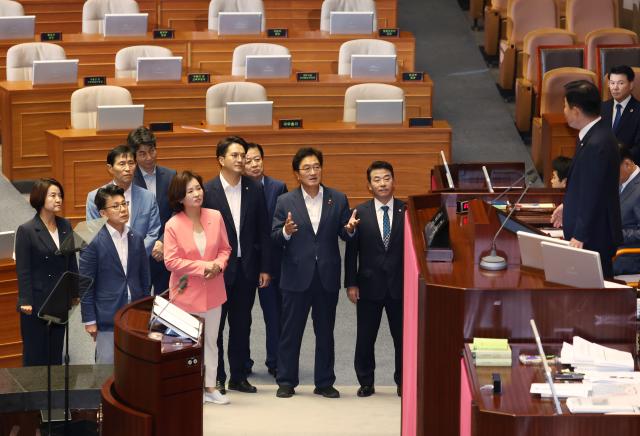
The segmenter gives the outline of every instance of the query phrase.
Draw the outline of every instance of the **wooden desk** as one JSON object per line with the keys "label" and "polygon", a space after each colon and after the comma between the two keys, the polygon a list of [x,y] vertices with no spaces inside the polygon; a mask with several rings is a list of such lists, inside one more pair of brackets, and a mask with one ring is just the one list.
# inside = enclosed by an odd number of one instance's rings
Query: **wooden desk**
{"label": "wooden desk", "polygon": [[[206,30],[208,23],[208,10],[209,0],[138,0],[140,11],[149,13],[149,30],[153,29],[158,22],[158,27],[171,28],[178,30]],[[61,31],[65,33],[80,33],[82,26],[82,7],[85,0],[58,0],[52,3],[45,0],[21,0],[26,14],[36,14],[36,32],[51,31]],[[307,30],[319,29],[320,23],[320,11],[322,0],[265,0],[265,15],[267,28],[279,27],[292,29]],[[376,9],[379,28],[388,27],[395,27],[397,22],[397,0],[376,0]]]}
{"label": "wooden desk", "polygon": [[[416,355],[415,366],[403,372],[404,380],[415,378],[416,386],[403,386],[403,410],[414,410],[416,435],[457,435],[460,424],[460,349],[475,336],[508,338],[512,342],[533,342],[529,319],[534,318],[543,341],[557,344],[576,335],[605,344],[618,343],[635,343],[636,332],[635,311],[635,289],[578,289],[546,282],[542,271],[520,267],[517,237],[508,231],[502,232],[497,241],[497,250],[506,252],[509,267],[504,271],[490,272],[478,268],[480,252],[488,250],[499,223],[494,210],[482,202],[472,202],[469,215],[455,215],[455,201],[476,198],[490,199],[496,195],[477,193],[444,193],[409,197],[410,237],[405,237],[405,243],[411,244],[416,257],[417,275],[405,275],[405,298],[404,315],[406,320],[416,320],[413,325],[405,325],[405,354]],[[454,259],[453,263],[427,263],[422,229],[441,204],[446,206],[450,222],[449,230]],[[562,193],[541,189],[528,193],[525,201],[561,203]],[[520,193],[508,193],[505,199],[514,202]],[[407,338],[416,330],[415,343]],[[417,293],[406,290],[417,289]]]}
{"label": "wooden desk", "polygon": [[[159,163],[179,170],[190,169],[200,174],[206,180],[218,174],[219,170],[215,160],[215,144],[222,138],[229,135],[240,135],[249,141],[256,142],[264,146],[266,172],[272,176],[285,181],[289,187],[298,186],[291,171],[291,158],[301,146],[319,147],[324,154],[323,182],[347,194],[353,206],[369,196],[366,186],[366,169],[371,162],[383,157],[394,165],[398,188],[396,195],[403,197],[422,191],[429,185],[429,169],[437,163],[442,149],[447,157],[451,157],[451,129],[446,121],[434,121],[434,128],[380,127],[359,128],[350,123],[305,123],[304,129],[279,130],[266,127],[226,128],[222,126],[206,126],[209,132],[178,128],[172,133],[157,133]],[[73,219],[85,217],[86,193],[109,181],[105,166],[106,153],[114,146],[125,141],[127,132],[96,134],[95,130],[49,130],[46,135],[52,166],[52,175],[65,186],[64,216]]]}
{"label": "wooden desk", "polygon": [[[3,146],[3,173],[11,180],[33,179],[51,174],[50,160],[46,153],[44,134],[45,129],[65,128],[70,126],[70,96],[80,86],[56,85],[33,87],[30,82],[0,82],[0,93]],[[347,76],[321,75],[319,82],[297,82],[293,79],[265,79],[257,81],[266,87],[268,97],[274,101],[274,119],[303,117],[304,122],[331,122],[343,119],[344,93],[348,87],[363,82],[350,80]],[[213,84],[188,84],[185,79],[181,82],[161,82],[137,83],[132,79],[109,79],[108,84],[123,86],[131,92],[134,102],[145,105],[145,122],[171,121],[178,126],[184,124],[197,125],[206,119],[205,110],[206,90]],[[431,100],[433,84],[426,75],[424,82],[393,82],[405,91],[407,116],[431,116]],[[231,76],[214,76],[211,81],[215,83],[245,79]]]}
{"label": "wooden desk", "polygon": [[18,298],[18,287],[15,262],[11,259],[0,259],[0,367],[17,367],[22,366],[22,342],[20,330],[20,320],[19,315],[16,309]]}
{"label": "wooden desk", "polygon": [[543,162],[543,167],[544,181],[547,186],[550,182],[552,174],[552,160],[559,156],[573,157],[576,149],[576,140],[578,136],[578,130],[569,127],[563,114],[561,113],[548,113],[542,115],[542,139],[541,150]]}
{"label": "wooden desk", "polygon": [[[375,35],[330,35],[326,32],[314,31],[297,31],[291,30],[289,38],[268,38],[264,35],[219,37],[217,33],[205,31],[195,32],[188,31],[176,32],[175,38],[170,40],[154,40],[152,34],[136,37],[127,36],[119,37],[105,37],[101,35],[75,34],[63,34],[63,40],[57,43],[65,49],[67,59],[79,59],[79,76],[98,75],[110,77],[115,74],[115,56],[118,50],[132,45],[156,45],[169,48],[175,56],[182,56],[184,72],[207,72],[218,75],[230,74],[233,50],[239,45],[256,42],[266,42],[286,46],[291,52],[294,71],[313,71],[337,74],[339,48],[346,41],[361,38],[379,38]],[[414,69],[415,61],[415,37],[409,32],[402,32],[399,38],[383,38],[396,44],[399,69],[403,71],[410,71]],[[6,52],[12,46],[26,40],[1,40],[0,45],[0,80],[6,80]],[[39,41],[39,33],[36,40]]]}
{"label": "wooden desk", "polygon": [[[592,436],[631,435],[640,433],[640,415],[572,414],[567,408],[565,402],[561,399],[562,415],[556,415],[553,403],[550,399],[543,399],[528,392],[532,383],[546,383],[541,366],[526,366],[519,363],[518,354],[538,354],[535,344],[512,344],[513,362],[512,367],[475,367],[468,345],[464,347],[464,370],[466,370],[471,397],[471,434],[478,436],[560,436],[569,435]],[[494,394],[490,391],[481,391],[480,386],[492,383],[492,373],[500,374],[502,382],[502,394]],[[559,354],[560,348],[557,344],[551,346],[544,344],[545,352]],[[622,344],[617,348],[632,352],[633,344]]]}

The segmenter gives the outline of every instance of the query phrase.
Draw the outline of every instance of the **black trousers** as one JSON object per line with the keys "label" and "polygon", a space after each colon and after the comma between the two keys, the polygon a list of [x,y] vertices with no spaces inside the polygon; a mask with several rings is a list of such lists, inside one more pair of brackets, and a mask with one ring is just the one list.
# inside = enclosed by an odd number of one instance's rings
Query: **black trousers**
{"label": "black trousers", "polygon": [[357,303],[357,333],[354,365],[359,384],[365,386],[374,386],[375,358],[375,344],[380,326],[383,308],[386,312],[395,351],[395,363],[394,380],[397,386],[401,386],[402,354],[402,324],[403,310],[402,299],[393,299],[387,295],[385,299],[377,301],[361,299]]}
{"label": "black trousers", "polygon": [[227,300],[222,306],[221,320],[217,343],[218,347],[218,357],[217,380],[223,382],[227,380],[224,361],[224,354],[223,333],[226,319],[228,319],[229,326],[228,357],[230,369],[230,380],[236,382],[246,380],[246,363],[250,357],[250,335],[252,319],[251,313],[254,304],[257,284],[257,279],[251,281],[246,278],[240,261],[239,260],[234,283],[226,286],[227,294]]}
{"label": "black trousers", "polygon": [[[38,318],[35,312],[31,315],[20,314],[20,326],[23,343],[23,366],[42,366],[47,365],[48,359],[48,353],[49,337],[47,331],[47,323],[39,318]],[[51,329],[51,365],[62,365],[62,356],[64,337],[64,326],[56,324],[52,324]]]}
{"label": "black trousers", "polygon": [[334,365],[335,361],[334,348],[334,329],[338,292],[328,292],[322,286],[318,272],[316,268],[310,288],[302,292],[294,292],[282,290],[282,329],[279,343],[277,363],[277,385],[296,387],[299,383],[299,358],[302,339],[308,316],[311,309],[314,331],[316,340],[314,368],[314,382],[316,386],[321,388],[332,386],[335,381]]}

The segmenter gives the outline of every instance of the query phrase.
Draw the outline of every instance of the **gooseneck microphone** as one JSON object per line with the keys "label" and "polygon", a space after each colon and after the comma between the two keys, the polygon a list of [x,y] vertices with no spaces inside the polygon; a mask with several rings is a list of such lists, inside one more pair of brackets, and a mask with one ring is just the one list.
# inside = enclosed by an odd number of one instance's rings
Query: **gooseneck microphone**
{"label": "gooseneck microphone", "polygon": [[509,186],[503,191],[495,198],[488,203],[493,205],[505,195],[519,183],[526,178],[530,177],[533,183],[538,178],[537,171],[533,168],[529,170]]}

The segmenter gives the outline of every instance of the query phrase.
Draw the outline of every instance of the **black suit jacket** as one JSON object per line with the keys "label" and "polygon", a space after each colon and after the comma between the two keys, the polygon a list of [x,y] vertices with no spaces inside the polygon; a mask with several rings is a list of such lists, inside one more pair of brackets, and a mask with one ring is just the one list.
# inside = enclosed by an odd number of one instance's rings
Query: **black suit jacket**
{"label": "black suit jacket", "polygon": [[[314,232],[304,200],[301,187],[282,195],[278,198],[274,215],[271,235],[273,240],[283,249],[280,279],[280,288],[287,291],[302,292],[309,288],[314,275],[314,270],[317,265],[323,288],[330,292],[337,292],[340,287],[341,259],[338,244],[338,236],[346,241],[351,238],[344,227],[348,222],[351,214],[346,196],[340,192],[323,186],[323,202],[320,220],[317,233]],[[292,217],[298,227],[298,231],[293,234],[289,240],[284,239],[283,228],[288,212],[292,212]]]}
{"label": "black suit jacket", "polygon": [[589,129],[575,155],[568,174],[567,186],[563,202],[563,227],[565,239],[574,238],[584,243],[584,248],[598,252],[603,256],[612,257],[622,241],[619,194],[619,172],[620,162],[617,144],[610,128],[603,119]]}
{"label": "black suit jacket", "polygon": [[[262,185],[243,175],[240,181],[242,185],[240,223],[240,242],[242,267],[248,281],[257,282],[259,272],[269,272],[271,268],[270,261],[270,254],[271,242],[269,236],[269,222]],[[238,238],[232,216],[219,175],[204,185],[205,195],[203,207],[218,210],[222,215],[224,220],[228,238],[232,250],[227,267],[224,272],[225,283],[230,286],[235,280],[237,268],[237,244]]]}
{"label": "black suit jacket", "polygon": [[[625,188],[620,195],[620,202],[622,225],[623,239],[624,239],[622,248],[640,248],[640,175],[637,175]],[[614,263],[614,272],[616,275],[623,274],[636,274],[640,272],[640,255],[625,255],[618,258]]]}
{"label": "black suit jacket", "polygon": [[383,300],[388,293],[394,299],[402,298],[403,292],[404,217],[405,203],[395,198],[391,212],[393,216],[391,232],[388,249],[385,249],[377,219],[374,200],[370,200],[357,206],[357,216],[360,220],[357,232],[353,239],[347,242],[345,257],[345,287],[355,286],[359,287],[359,294],[361,299],[374,300]]}
{"label": "black suit jacket", "polygon": [[[18,286],[18,308],[23,305],[32,305],[34,315],[40,308],[62,274],[66,271],[78,272],[78,267],[75,255],[67,257],[55,254],[58,249],[51,236],[37,213],[31,220],[19,226],[16,233],[15,249]],[[56,217],[56,222],[60,243],[71,234],[72,230],[70,223],[64,218]]]}
{"label": "black suit jacket", "polygon": [[[160,166],[156,166],[156,200],[159,210],[159,215],[161,223],[161,227],[158,239],[163,240],[164,228],[166,223],[171,217],[173,213],[168,200],[168,189],[171,182],[176,173],[176,171],[172,169]],[[133,183],[138,186],[147,189],[147,186],[139,166],[137,166],[134,174]]]}
{"label": "black suit jacket", "polygon": [[[271,225],[275,210],[276,203],[279,196],[288,191],[286,184],[283,182],[265,175],[262,182],[263,184],[265,199],[269,221],[269,225]],[[271,255],[271,273],[274,278],[279,276],[280,272],[281,259],[282,255],[280,247],[275,244],[272,244]]]}
{"label": "black suit jacket", "polygon": [[[630,100],[623,112],[616,130],[613,132],[617,140],[630,147],[634,160],[638,164],[640,161],[640,102],[632,96]],[[607,126],[612,127],[614,106],[615,102],[613,98],[602,103],[601,112],[602,120]]]}

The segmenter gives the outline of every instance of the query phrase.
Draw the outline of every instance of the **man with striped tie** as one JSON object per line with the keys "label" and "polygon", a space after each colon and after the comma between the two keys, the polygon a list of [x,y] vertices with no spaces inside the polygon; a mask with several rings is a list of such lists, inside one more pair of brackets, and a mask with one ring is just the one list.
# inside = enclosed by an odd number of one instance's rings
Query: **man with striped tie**
{"label": "man with striped tie", "polygon": [[357,307],[357,334],[354,364],[357,377],[361,386],[356,393],[361,397],[367,397],[375,393],[374,382],[375,359],[374,348],[381,320],[383,308],[386,312],[395,349],[395,365],[394,378],[399,396],[401,392],[402,344],[402,316],[404,219],[405,203],[394,198],[394,172],[391,164],[384,161],[374,161],[367,170],[368,187],[374,198],[357,206],[357,215],[360,219],[359,229],[354,238],[347,242],[345,258],[345,285],[348,297]]}

